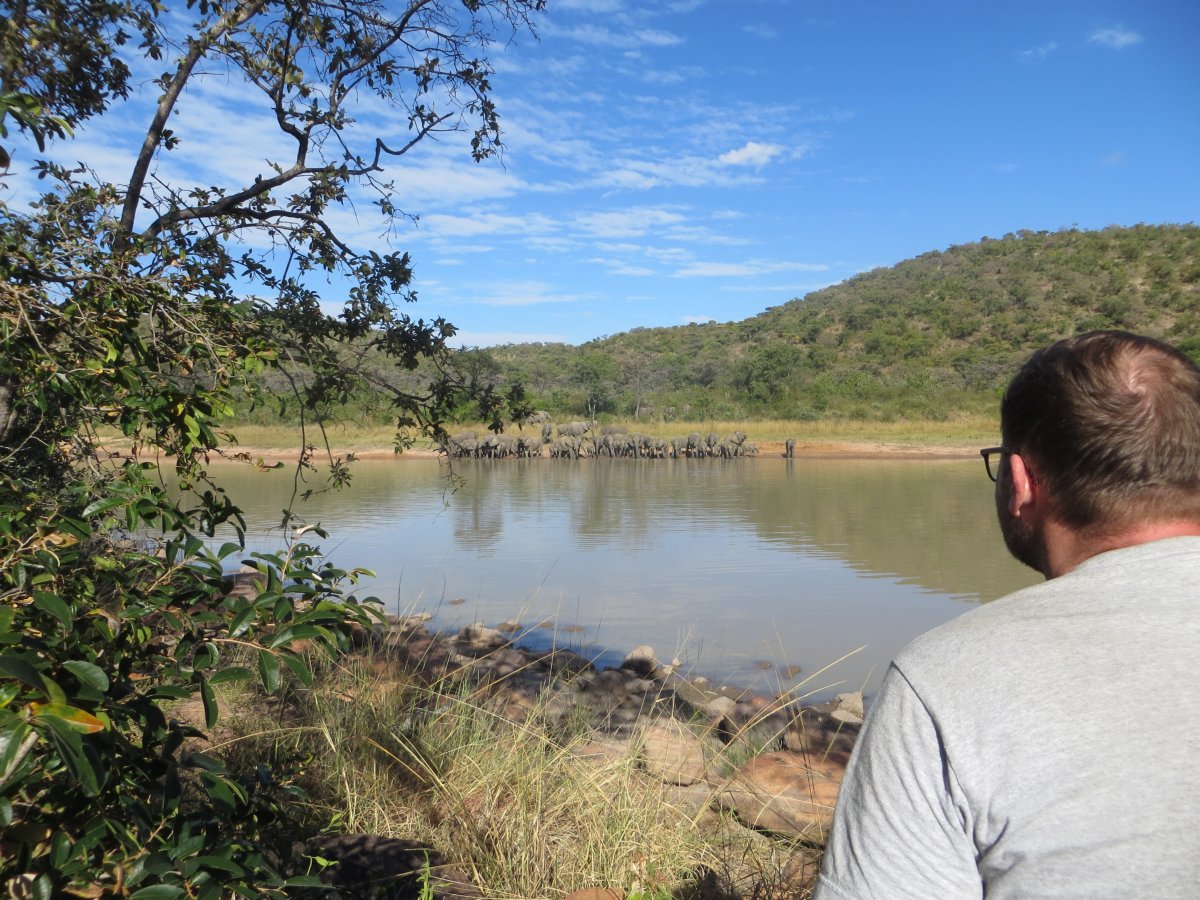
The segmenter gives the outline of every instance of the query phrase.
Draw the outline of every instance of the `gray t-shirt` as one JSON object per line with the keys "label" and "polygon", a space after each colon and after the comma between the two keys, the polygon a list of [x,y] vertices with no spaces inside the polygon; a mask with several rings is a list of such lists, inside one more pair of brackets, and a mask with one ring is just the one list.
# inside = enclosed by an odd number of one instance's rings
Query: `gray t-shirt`
{"label": "gray t-shirt", "polygon": [[893,900],[904,898],[1199,898],[1200,883],[1200,538],[1181,536],[1099,554],[1064,576],[998,599],[920,637],[897,656],[869,713],[841,790],[816,897]]}

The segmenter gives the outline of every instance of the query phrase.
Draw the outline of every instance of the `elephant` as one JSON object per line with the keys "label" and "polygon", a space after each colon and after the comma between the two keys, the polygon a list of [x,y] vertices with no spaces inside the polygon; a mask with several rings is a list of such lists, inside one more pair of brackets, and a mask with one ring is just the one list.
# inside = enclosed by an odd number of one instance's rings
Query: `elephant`
{"label": "elephant", "polygon": [[794,453],[796,441],[795,439],[790,437],[785,440],[785,450],[783,456],[788,459],[794,458]]}
{"label": "elephant", "polygon": [[478,445],[477,435],[472,431],[467,431],[449,437],[447,441],[441,444],[441,451],[453,458],[461,458],[475,455]]}
{"label": "elephant", "polygon": [[573,437],[578,438],[588,433],[593,428],[594,422],[570,422],[572,423],[560,424],[557,428],[557,433],[560,438],[565,437]]}
{"label": "elephant", "polygon": [[549,422],[542,423],[541,434],[541,440],[543,444],[550,444],[553,438],[553,425]]}
{"label": "elephant", "polygon": [[541,453],[541,443],[535,439],[522,436],[517,436],[515,444],[514,453],[519,458],[529,458],[540,457]]}

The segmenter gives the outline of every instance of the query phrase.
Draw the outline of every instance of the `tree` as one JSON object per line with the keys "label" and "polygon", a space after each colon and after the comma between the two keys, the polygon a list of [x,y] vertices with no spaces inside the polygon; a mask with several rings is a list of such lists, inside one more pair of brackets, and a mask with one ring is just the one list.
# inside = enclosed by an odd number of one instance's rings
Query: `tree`
{"label": "tree", "polygon": [[[165,16],[158,0],[18,0],[0,5],[0,129],[6,169],[30,138],[41,149],[126,101],[134,68],[166,62],[140,146],[121,184],[108,184],[87,170],[39,160],[33,167],[47,189],[27,210],[0,205],[0,777],[0,823],[7,827],[0,876],[9,891],[47,897],[75,890],[131,893],[162,884],[155,896],[215,896],[236,888],[281,894],[289,880],[260,842],[275,796],[271,777],[242,778],[215,760],[180,750],[189,732],[162,712],[167,701],[199,695],[210,727],[217,720],[216,684],[253,678],[274,691],[285,672],[311,678],[296,641],[342,649],[353,623],[369,623],[374,605],[346,591],[357,573],[333,569],[301,540],[282,554],[254,559],[263,589],[254,599],[225,595],[223,571],[240,553],[237,541],[215,550],[204,538],[226,523],[241,531],[237,504],[208,480],[207,461],[215,454],[237,455],[225,425],[235,393],[255,391],[254,373],[267,366],[282,372],[308,422],[364,385],[391,398],[400,442],[415,428],[440,436],[444,414],[465,388],[441,376],[419,391],[398,388],[367,360],[382,356],[410,372],[424,359],[437,374],[454,327],[409,316],[411,261],[406,252],[355,246],[335,228],[336,212],[372,198],[384,224],[409,214],[398,207],[385,169],[432,135],[462,130],[477,161],[499,152],[500,130],[485,54],[490,40],[529,28],[545,0],[191,0]],[[259,95],[289,153],[225,185],[184,184],[161,163],[193,137],[168,126],[210,73],[241,83]],[[366,103],[385,105],[407,129],[403,137],[363,134],[351,126]],[[168,494],[146,456],[172,459],[184,495]],[[344,306],[336,316],[324,312],[319,291],[329,283],[344,284]],[[118,460],[101,451],[105,434],[131,437],[135,452]],[[328,458],[333,483],[349,478],[345,460]],[[486,395],[481,400],[498,427],[505,404]]]}
{"label": "tree", "polygon": [[619,374],[617,366],[611,356],[601,351],[592,350],[584,352],[575,360],[572,370],[572,380],[583,389],[585,397],[585,413],[592,418],[599,412],[611,408]]}

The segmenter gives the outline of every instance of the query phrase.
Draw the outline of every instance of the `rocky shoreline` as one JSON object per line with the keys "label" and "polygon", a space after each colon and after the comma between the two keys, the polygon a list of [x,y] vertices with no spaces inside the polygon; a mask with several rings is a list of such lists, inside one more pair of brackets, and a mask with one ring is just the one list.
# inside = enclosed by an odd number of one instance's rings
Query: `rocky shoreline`
{"label": "rocky shoreline", "polygon": [[[725,815],[747,831],[784,840],[794,850],[780,871],[799,897],[811,886],[845,766],[862,722],[862,694],[844,694],[826,703],[805,707],[789,694],[766,696],[709,683],[704,677],[684,676],[675,665],[662,663],[648,645],[632,649],[618,666],[598,668],[592,661],[570,649],[539,649],[520,645],[505,622],[494,628],[477,622],[450,634],[430,630],[428,614],[393,617],[374,629],[355,632],[354,647],[384,679],[399,674],[431,684],[467,679],[473,690],[518,723],[535,713],[552,723],[560,719],[586,723],[587,739],[572,750],[574,756],[599,765],[631,760],[647,777],[670,787],[674,802],[669,814],[699,822],[707,816]],[[396,853],[396,839],[367,835],[338,835],[316,845],[323,856],[340,862],[327,875],[332,885],[350,892],[361,877],[405,880],[402,859],[427,859],[412,853]],[[457,868],[446,865],[432,885],[435,897],[456,898],[483,896]],[[568,900],[617,896],[584,884]]]}

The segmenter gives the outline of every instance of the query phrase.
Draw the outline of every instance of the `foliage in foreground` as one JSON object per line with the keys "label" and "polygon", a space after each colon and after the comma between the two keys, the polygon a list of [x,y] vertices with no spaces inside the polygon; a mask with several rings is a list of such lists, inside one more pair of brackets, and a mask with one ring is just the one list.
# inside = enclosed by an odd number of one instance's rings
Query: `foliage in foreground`
{"label": "foliage in foreground", "polygon": [[[400,443],[410,429],[436,437],[448,407],[463,402],[464,389],[438,373],[453,326],[409,317],[411,262],[406,253],[353,247],[335,227],[342,209],[357,204],[400,217],[384,170],[429,136],[462,129],[476,161],[497,151],[500,134],[485,53],[491,39],[527,28],[544,0],[362,0],[350,5],[314,0],[194,0],[169,6],[149,0],[83,4],[61,0],[0,2],[0,178],[18,178],[34,200],[20,207],[0,203],[0,768],[0,883],[8,894],[31,897],[122,895],[144,898],[282,895],[291,884],[268,841],[287,789],[268,765],[236,771],[191,747],[195,729],[170,718],[167,704],[198,697],[208,729],[218,720],[214,691],[224,683],[254,680],[272,692],[285,674],[311,679],[297,640],[337,653],[353,625],[369,621],[374,605],[345,592],[357,573],[330,568],[300,538],[285,556],[251,558],[265,589],[253,599],[228,593],[223,573],[242,561],[239,542],[216,549],[211,537],[223,525],[242,536],[238,505],[208,479],[207,462],[237,442],[223,427],[237,399],[261,400],[260,372],[276,371],[307,429],[365,383],[385,402]],[[219,171],[219,184],[190,184],[162,158],[195,136],[171,130],[178,107],[197,98],[212,73],[256,96],[274,138],[262,146],[286,148],[259,171]],[[159,93],[119,185],[85,168],[23,158],[26,151],[71,138],[78,126],[123,103],[146,72]],[[399,388],[356,365],[363,349],[401,370],[432,362],[422,383]],[[399,132],[363,136],[350,125],[376,103]],[[498,429],[505,400],[482,389],[472,403]],[[115,431],[131,444],[129,454],[113,459],[99,447],[101,435]],[[327,314],[318,291],[334,283],[345,288],[340,314]],[[330,457],[328,477],[336,485],[349,477],[345,460]],[[306,434],[304,465],[314,469],[319,428]],[[171,491],[149,458],[174,472]]]}
{"label": "foliage in foreground", "polygon": [[[541,698],[514,708],[505,684],[482,686],[459,674],[430,682],[380,653],[331,661],[310,687],[296,686],[291,714],[274,729],[263,729],[259,718],[244,741],[254,758],[267,754],[308,762],[298,777],[309,797],[295,805],[296,818],[350,832],[412,839],[440,849],[491,898],[554,897],[587,886],[608,886],[630,898],[797,897],[796,888],[785,888],[784,868],[803,855],[811,872],[819,865],[819,852],[812,847],[748,831],[725,817],[681,799],[675,788],[647,775],[631,755],[599,760],[580,751],[596,736],[580,718],[553,712]],[[726,750],[733,755],[746,749],[735,739]]]}

